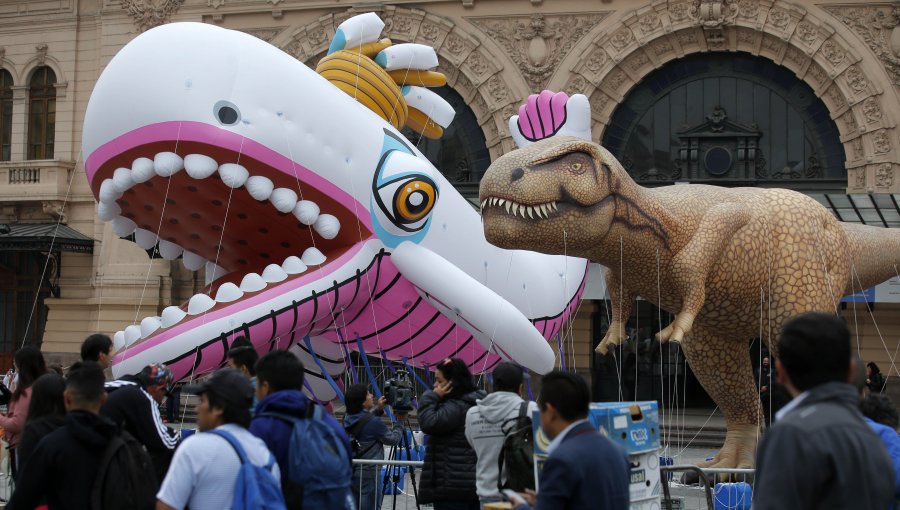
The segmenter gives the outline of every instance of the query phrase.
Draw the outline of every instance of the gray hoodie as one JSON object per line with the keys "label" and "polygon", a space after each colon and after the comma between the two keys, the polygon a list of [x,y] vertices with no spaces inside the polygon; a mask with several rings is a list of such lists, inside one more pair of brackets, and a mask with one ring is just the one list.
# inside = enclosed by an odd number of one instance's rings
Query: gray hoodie
{"label": "gray hoodie", "polygon": [[[510,392],[494,392],[482,399],[476,400],[476,405],[468,410],[466,417],[465,435],[469,443],[475,451],[477,456],[476,473],[476,491],[480,499],[498,496],[498,460],[502,445],[505,437],[501,427],[506,421],[517,417],[523,400],[518,394]],[[535,402],[530,402],[527,416],[531,417],[533,411],[539,410]],[[507,428],[513,425],[510,421]]]}

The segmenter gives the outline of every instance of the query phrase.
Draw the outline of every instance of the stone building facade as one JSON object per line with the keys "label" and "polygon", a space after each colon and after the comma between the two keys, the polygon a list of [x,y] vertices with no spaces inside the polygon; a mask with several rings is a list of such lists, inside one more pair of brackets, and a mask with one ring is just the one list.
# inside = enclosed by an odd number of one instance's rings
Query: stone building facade
{"label": "stone building facade", "polygon": [[[62,224],[95,241],[92,254],[61,249],[53,240],[31,249],[33,270],[19,271],[23,249],[12,247],[0,261],[0,351],[10,353],[24,341],[42,341],[42,349],[54,358],[71,359],[85,335],[95,331],[111,332],[189,297],[204,286],[203,276],[189,273],[179,263],[152,259],[132,243],[119,240],[98,217],[85,177],[80,149],[82,120],[94,84],[106,63],[134,36],[161,23],[194,20],[247,32],[276,46],[312,67],[323,56],[338,24],[353,14],[375,10],[386,23],[385,34],[396,42],[416,42],[435,47],[448,82],[446,96],[461,111],[458,146],[446,146],[438,167],[467,194],[477,193],[477,179],[490,160],[514,148],[506,122],[528,95],[544,88],[588,95],[593,111],[593,135],[598,142],[612,135],[615,119],[636,102],[635,91],[656,72],[686,60],[738,54],[790,72],[791,78],[806,85],[824,107],[816,128],[835,131],[833,152],[841,154],[838,183],[796,187],[834,193],[890,197],[896,210],[900,181],[900,4],[880,2],[820,0],[407,0],[382,2],[323,0],[0,0],[0,67],[10,83],[0,93],[0,146],[0,224]],[[844,312],[857,318],[863,355],[891,368],[900,333],[900,304],[878,303],[872,311],[850,308]],[[591,346],[603,335],[596,317],[603,313],[600,301],[584,302],[570,332],[569,365],[587,370],[594,364]],[[37,116],[38,99],[47,95],[52,89],[53,111]],[[52,71],[53,83],[39,90],[36,75]],[[453,158],[457,151],[468,151],[466,158]]]}

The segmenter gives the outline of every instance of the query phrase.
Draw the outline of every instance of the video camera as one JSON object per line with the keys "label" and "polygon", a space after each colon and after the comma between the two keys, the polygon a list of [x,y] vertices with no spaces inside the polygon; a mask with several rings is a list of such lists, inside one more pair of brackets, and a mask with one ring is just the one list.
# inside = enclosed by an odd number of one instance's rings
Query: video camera
{"label": "video camera", "polygon": [[396,372],[396,376],[385,381],[383,392],[386,400],[386,404],[391,406],[395,411],[403,413],[410,412],[413,408],[412,402],[413,396],[413,384],[409,373],[404,370]]}

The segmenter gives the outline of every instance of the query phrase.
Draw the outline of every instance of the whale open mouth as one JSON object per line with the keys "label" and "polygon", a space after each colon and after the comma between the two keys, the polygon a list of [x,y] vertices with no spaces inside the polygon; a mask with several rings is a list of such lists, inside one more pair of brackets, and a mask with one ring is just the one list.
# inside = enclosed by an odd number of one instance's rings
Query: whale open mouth
{"label": "whale open mouth", "polygon": [[178,122],[146,127],[118,138],[93,153],[85,166],[98,203],[98,216],[111,223],[116,235],[129,238],[145,250],[156,248],[160,257],[170,260],[180,258],[188,270],[206,269],[208,286],[179,307],[167,307],[160,317],[148,317],[116,334],[116,350],[132,346],[195,316],[235,304],[266,289],[303,277],[335,260],[359,242],[372,236],[370,225],[356,213],[363,207],[350,197],[329,187],[330,183],[290,160],[263,146],[205,124]]}

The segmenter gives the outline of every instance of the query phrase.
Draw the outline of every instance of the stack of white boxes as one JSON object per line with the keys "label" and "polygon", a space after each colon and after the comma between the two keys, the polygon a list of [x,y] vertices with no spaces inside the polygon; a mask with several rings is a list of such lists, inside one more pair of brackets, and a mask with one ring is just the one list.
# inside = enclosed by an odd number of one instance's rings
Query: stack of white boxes
{"label": "stack of white boxes", "polygon": [[659,461],[660,445],[659,420],[657,402],[591,403],[588,419],[599,431],[624,448],[628,454],[630,465],[630,510],[658,510],[662,507],[660,500],[662,492]]}

